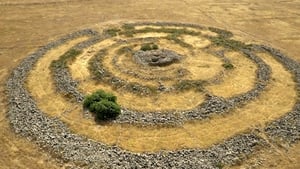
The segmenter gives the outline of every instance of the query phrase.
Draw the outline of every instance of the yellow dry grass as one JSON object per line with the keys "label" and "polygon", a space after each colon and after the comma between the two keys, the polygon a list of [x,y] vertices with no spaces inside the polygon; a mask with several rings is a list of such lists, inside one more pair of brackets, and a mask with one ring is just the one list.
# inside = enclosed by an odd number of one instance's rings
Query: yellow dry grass
{"label": "yellow dry grass", "polygon": [[221,59],[216,57],[201,50],[196,50],[194,56],[187,57],[183,62],[182,64],[184,68],[186,68],[190,73],[187,77],[187,79],[192,80],[208,80],[212,79],[216,76],[221,72],[223,71],[222,63]]}
{"label": "yellow dry grass", "polygon": [[212,43],[207,39],[199,36],[183,35],[181,38],[183,41],[193,46],[194,47],[199,48],[203,48],[207,47]]}
{"label": "yellow dry grass", "polygon": [[165,33],[159,33],[152,32],[148,33],[138,33],[133,36],[136,38],[140,38],[155,37],[165,37],[169,34]]}
{"label": "yellow dry grass", "polygon": [[[57,112],[55,111],[64,112],[68,107],[68,103],[67,103],[65,98],[63,97],[57,97],[55,96],[60,94],[58,93],[57,93],[53,83],[54,83],[53,80],[49,67],[52,61],[57,59],[74,45],[87,39],[87,37],[83,37],[71,41],[57,48],[46,53],[44,57],[41,58],[34,68],[30,73],[27,80],[27,86],[29,89],[33,89],[35,90],[30,90],[32,95],[36,100],[38,105],[43,105],[45,110],[47,110],[51,115],[51,112]],[[48,104],[50,100],[51,104]],[[52,99],[52,98],[56,98],[57,99]]]}
{"label": "yellow dry grass", "polygon": [[214,94],[218,96],[226,97],[226,98],[246,92],[250,90],[254,87],[255,79],[256,79],[256,75],[255,71],[257,68],[256,64],[252,62],[252,61],[241,54],[237,52],[227,52],[225,54],[228,59],[230,59],[235,68],[224,74],[223,81],[222,83],[218,84],[214,84],[207,86],[207,90]]}
{"label": "yellow dry grass", "polygon": [[108,40],[103,40],[103,41],[94,45],[87,49],[84,49],[82,53],[82,54],[79,55],[74,62],[70,63],[69,66],[72,76],[75,80],[82,81],[86,80],[87,77],[90,77],[90,73],[88,69],[89,63],[88,63],[90,58],[94,56],[99,50],[100,49],[105,48],[115,43],[114,39],[106,39]]}
{"label": "yellow dry grass", "polygon": [[203,35],[215,37],[219,35],[218,34],[214,32],[207,30],[202,30],[201,33]]}

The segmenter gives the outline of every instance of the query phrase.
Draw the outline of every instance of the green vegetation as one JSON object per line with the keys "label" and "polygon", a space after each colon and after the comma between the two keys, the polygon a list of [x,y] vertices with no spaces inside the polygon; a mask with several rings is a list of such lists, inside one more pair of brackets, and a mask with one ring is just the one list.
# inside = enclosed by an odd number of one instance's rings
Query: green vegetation
{"label": "green vegetation", "polygon": [[210,37],[211,42],[216,45],[218,46],[222,46],[229,49],[233,50],[238,51],[242,49],[247,49],[251,47],[251,45],[248,45],[242,42],[231,39],[228,39],[222,36],[217,36],[219,37]]}
{"label": "green vegetation", "polygon": [[141,48],[139,49],[144,51],[153,50],[157,50],[159,48],[158,45],[151,43],[145,43],[147,44],[142,44]]}
{"label": "green vegetation", "polygon": [[146,27],[146,28],[138,30],[135,30],[134,33],[147,33],[152,32],[163,33],[174,34],[178,36],[184,34],[193,35],[191,36],[196,36],[202,34],[199,32],[197,32],[185,29],[184,27],[184,29],[168,28],[163,27],[161,28],[156,28]]}
{"label": "green vegetation", "polygon": [[229,63],[225,63],[221,65],[223,66],[223,67],[228,70],[233,69],[234,69],[234,68],[233,64]]}
{"label": "green vegetation", "polygon": [[126,84],[125,85],[125,89],[131,92],[142,96],[142,95],[146,95],[153,94],[157,92],[157,89],[155,87],[147,85],[141,85],[137,83],[133,82],[131,82]]}
{"label": "green vegetation", "polygon": [[[171,28],[167,28],[163,27],[159,28],[155,28],[147,27],[143,29],[136,30],[133,25],[127,24],[126,24],[122,26],[123,29],[124,30],[119,33],[122,34],[128,37],[133,37],[134,34],[141,33],[157,32],[158,33],[165,33],[169,34],[166,38],[167,40],[171,40],[180,45],[183,47],[187,47],[189,48],[193,46],[191,45],[186,43],[178,38],[181,35],[186,35],[197,36],[201,34],[202,33],[198,32],[186,29],[186,28],[181,29]],[[146,46],[145,49],[146,50],[152,50]]]}
{"label": "green vegetation", "polygon": [[223,164],[220,162],[215,165],[218,169],[220,169],[224,168],[224,164]]}
{"label": "green vegetation", "polygon": [[117,97],[110,93],[106,93],[105,91],[101,90],[97,90],[97,91],[93,93],[90,95],[86,96],[83,103],[83,107],[86,108],[95,115],[95,119],[98,120],[107,120],[116,118],[121,112],[120,106],[116,103]]}
{"label": "green vegetation", "polygon": [[110,35],[112,37],[117,36],[118,32],[122,31],[121,30],[117,28],[112,28],[110,29],[106,29],[105,28],[104,33]]}
{"label": "green vegetation", "polygon": [[120,32],[120,34],[122,34],[128,37],[133,37],[133,35],[135,32],[134,33],[135,29],[134,26],[130,24],[124,24],[122,27],[124,31]]}
{"label": "green vegetation", "polygon": [[218,34],[218,36],[217,37],[213,37],[209,36],[206,38],[209,38],[213,44],[218,46],[222,46],[229,49],[233,50],[238,51],[242,49],[247,49],[251,48],[251,45],[248,45],[242,42],[231,39],[230,38],[234,35],[231,32],[224,30],[216,28],[210,27],[209,26],[209,30]]}
{"label": "green vegetation", "polygon": [[190,48],[193,46],[191,45],[187,43],[186,43],[178,38],[179,34],[174,33],[176,34],[171,34],[166,37],[166,39],[174,42],[177,44],[178,44],[183,47]]}
{"label": "green vegetation", "polygon": [[122,27],[123,29],[128,30],[133,30],[134,28],[135,27],[131,24],[124,24]]}
{"label": "green vegetation", "polygon": [[218,36],[225,38],[230,38],[234,35],[232,33],[226,30],[224,30],[212,27],[209,27],[209,30],[218,34]]}
{"label": "green vegetation", "polygon": [[153,50],[157,50],[159,48],[158,45],[154,44],[153,43],[152,48]]}
{"label": "green vegetation", "polygon": [[74,60],[78,55],[82,53],[82,51],[75,49],[71,49],[65,53],[58,58],[60,59],[52,61],[51,65],[50,66],[50,67],[55,68],[66,68],[67,66],[67,62],[70,61]]}
{"label": "green vegetation", "polygon": [[189,90],[191,89],[195,89],[197,91],[203,91],[203,86],[205,83],[205,81],[201,80],[183,80],[181,81],[175,85],[175,89],[179,91]]}

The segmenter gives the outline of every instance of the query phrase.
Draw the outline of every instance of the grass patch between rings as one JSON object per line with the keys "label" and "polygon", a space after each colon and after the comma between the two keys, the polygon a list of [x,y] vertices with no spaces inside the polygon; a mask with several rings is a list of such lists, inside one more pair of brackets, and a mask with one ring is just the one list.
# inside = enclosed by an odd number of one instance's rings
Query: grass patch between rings
{"label": "grass patch between rings", "polygon": [[110,35],[112,37],[119,35],[118,34],[121,30],[122,29],[115,28],[111,28],[109,29],[105,29],[103,32],[106,34]]}
{"label": "grass patch between rings", "polygon": [[75,60],[76,57],[82,53],[82,51],[80,50],[75,49],[71,49],[67,51],[67,52],[60,56],[58,60],[56,60],[52,61],[50,67],[53,68],[64,68],[68,67],[67,64],[68,61],[72,61]]}

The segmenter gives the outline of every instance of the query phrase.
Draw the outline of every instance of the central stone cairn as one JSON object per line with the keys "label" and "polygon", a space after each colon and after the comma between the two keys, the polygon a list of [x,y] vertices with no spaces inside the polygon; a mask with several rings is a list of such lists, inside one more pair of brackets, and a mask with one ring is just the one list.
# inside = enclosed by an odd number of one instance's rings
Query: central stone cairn
{"label": "central stone cairn", "polygon": [[133,54],[135,55],[133,55],[137,63],[144,65],[153,66],[167,66],[173,63],[179,62],[179,61],[182,57],[182,56],[170,50],[164,49],[158,49],[154,50],[145,50],[147,51],[139,50]]}

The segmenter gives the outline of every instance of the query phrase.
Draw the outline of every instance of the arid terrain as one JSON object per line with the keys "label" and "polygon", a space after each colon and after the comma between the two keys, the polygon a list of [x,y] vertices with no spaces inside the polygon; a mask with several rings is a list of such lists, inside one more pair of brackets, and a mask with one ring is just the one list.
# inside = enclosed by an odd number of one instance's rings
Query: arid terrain
{"label": "arid terrain", "polygon": [[[0,75],[1,81],[0,92],[0,152],[0,168],[6,169],[23,168],[37,169],[44,168],[67,168],[74,165],[72,161],[63,161],[45,148],[41,148],[33,141],[15,134],[7,117],[8,101],[6,90],[6,82],[13,69],[27,56],[40,47],[69,33],[87,28],[99,29],[129,22],[163,22],[190,23],[227,30],[233,33],[233,39],[248,43],[264,44],[275,48],[300,63],[300,2],[296,0],[283,1],[279,0],[214,0],[188,0],[182,1],[166,0],[162,1],[148,0],[135,1],[131,0],[117,0],[113,1],[103,0],[18,0],[14,1],[0,0]],[[231,114],[213,116],[212,119],[200,121],[189,121],[178,127],[171,127],[151,126],[143,127],[127,124],[110,124],[100,127],[94,121],[80,117],[81,107],[72,102],[66,102],[65,97],[56,93],[49,67],[52,61],[58,58],[74,45],[87,39],[87,37],[81,37],[68,42],[61,46],[52,50],[39,60],[29,75],[25,85],[37,103],[38,107],[50,117],[58,117],[74,132],[92,139],[109,145],[118,146],[126,150],[134,152],[154,152],[162,150],[176,150],[184,148],[206,148],[223,141],[236,134],[254,130],[261,137],[269,141],[267,146],[250,155],[247,159],[239,162],[232,166],[221,166],[225,168],[282,168],[295,169],[300,168],[300,142],[289,145],[279,142],[273,142],[261,131],[267,123],[282,116],[292,108],[297,99],[297,88],[290,73],[268,54],[262,53],[257,55],[273,69],[270,84],[259,98],[242,107],[235,110]],[[192,91],[185,91],[178,95],[167,93],[163,94],[158,97],[150,96],[140,100],[139,96],[128,93],[116,92],[119,101],[122,106],[139,111],[155,111],[191,109],[204,100],[204,96],[196,94]],[[206,87],[208,91],[222,97],[229,97],[242,93],[251,89],[255,80],[255,73],[256,65],[248,59],[242,58],[238,52],[229,52],[225,54],[237,68],[225,75],[225,80],[220,84],[216,84]],[[123,36],[116,36],[114,40],[109,39],[97,44],[86,50],[73,62],[69,66],[71,76],[80,81],[79,90],[91,92],[100,87],[110,92],[115,90],[105,84],[98,84],[91,80],[85,80],[89,78],[88,62],[99,49],[106,47],[112,51],[108,56],[113,56],[116,49],[109,46]],[[217,59],[213,59],[208,55],[201,53],[195,56],[203,59],[198,61],[186,59],[182,66],[187,67],[190,74],[188,78],[192,79],[205,78],[209,79],[222,70],[222,63]],[[203,49],[210,44],[206,41],[188,35],[180,37],[183,42],[190,43],[195,48]],[[185,56],[189,51],[175,44],[172,44],[165,40],[159,40],[159,46],[165,46]],[[167,35],[163,33],[152,32],[147,34],[135,34],[135,38],[155,37],[159,38]],[[131,67],[138,71],[139,66],[136,67],[124,56],[118,63],[120,67]],[[152,81],[148,82],[127,75],[122,77],[129,81],[152,85]],[[114,72],[118,71],[115,66],[111,66],[112,59],[107,59],[103,61],[104,67]],[[173,80],[167,83],[173,86]],[[207,71],[208,66],[214,71]],[[203,65],[197,67],[193,64]],[[175,64],[172,68],[177,68]]]}

